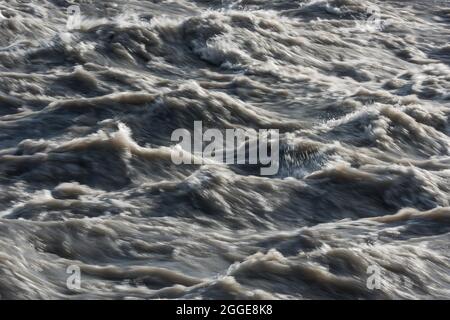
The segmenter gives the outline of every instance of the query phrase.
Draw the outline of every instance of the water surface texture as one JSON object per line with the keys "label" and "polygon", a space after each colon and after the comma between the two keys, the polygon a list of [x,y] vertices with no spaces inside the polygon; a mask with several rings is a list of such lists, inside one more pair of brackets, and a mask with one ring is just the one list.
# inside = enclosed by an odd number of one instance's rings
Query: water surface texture
{"label": "water surface texture", "polygon": [[[450,1],[378,1],[356,0],[302,1],[286,0],[179,0],[127,1],[1,0],[0,13],[0,296],[7,299],[450,299]],[[253,165],[173,165],[171,133],[178,128],[192,129],[195,120],[209,128],[278,129],[280,133],[280,169],[275,176],[261,176]],[[69,265],[81,268],[81,287],[77,289],[67,287]],[[378,288],[371,288],[373,270],[378,270],[381,282]],[[79,5],[80,13],[68,14],[68,6]],[[375,5],[380,9],[379,16],[367,12]]]}

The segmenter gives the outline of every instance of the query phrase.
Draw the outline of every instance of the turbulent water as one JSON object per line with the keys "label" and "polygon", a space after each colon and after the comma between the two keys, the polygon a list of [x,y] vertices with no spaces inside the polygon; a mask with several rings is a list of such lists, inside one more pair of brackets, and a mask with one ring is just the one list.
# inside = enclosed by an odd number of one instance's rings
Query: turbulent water
{"label": "turbulent water", "polygon": [[[450,1],[388,1],[344,0],[312,1],[276,0],[175,0],[127,1],[1,0],[0,11],[0,294],[3,299],[442,299],[450,299]],[[280,169],[275,176],[264,176],[252,165],[175,165],[170,159],[176,143],[171,141],[171,133],[178,128],[192,129],[195,120],[209,128],[278,129],[280,133]],[[68,266],[81,268],[80,288],[68,286]],[[68,6],[79,5],[80,14],[69,15]],[[380,10],[378,17],[369,11],[375,4]]]}

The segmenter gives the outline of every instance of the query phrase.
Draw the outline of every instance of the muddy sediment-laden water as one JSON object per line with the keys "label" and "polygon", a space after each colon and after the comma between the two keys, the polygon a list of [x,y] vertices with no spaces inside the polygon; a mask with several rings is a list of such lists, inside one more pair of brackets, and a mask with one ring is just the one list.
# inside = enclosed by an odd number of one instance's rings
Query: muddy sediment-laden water
{"label": "muddy sediment-laden water", "polygon": [[[335,0],[324,1],[260,0],[219,1],[193,0],[124,1],[4,0],[0,2],[0,290],[2,299],[385,299],[450,299],[450,1],[399,1]],[[263,177],[252,165],[175,165],[170,157],[175,145],[170,136],[177,127],[192,130],[195,120],[209,128],[278,129],[280,134],[280,158],[278,174]],[[80,268],[80,288],[68,287],[68,266]]]}

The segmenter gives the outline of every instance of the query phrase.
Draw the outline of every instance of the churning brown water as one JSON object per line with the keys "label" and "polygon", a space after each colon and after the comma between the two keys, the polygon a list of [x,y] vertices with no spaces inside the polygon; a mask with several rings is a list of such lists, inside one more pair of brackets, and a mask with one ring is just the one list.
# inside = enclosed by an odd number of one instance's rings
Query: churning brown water
{"label": "churning brown water", "polygon": [[[450,298],[450,122],[450,1],[284,0],[177,0],[127,1],[1,0],[0,9],[0,294],[2,299],[121,299],[125,298],[282,299],[373,299]],[[280,133],[280,169],[275,176],[261,176],[253,165],[175,165],[171,160],[171,133],[179,127],[191,130],[195,120],[210,128],[278,129]],[[80,267],[80,288],[68,287],[69,266]],[[78,11],[67,12],[71,5],[78,5]]]}

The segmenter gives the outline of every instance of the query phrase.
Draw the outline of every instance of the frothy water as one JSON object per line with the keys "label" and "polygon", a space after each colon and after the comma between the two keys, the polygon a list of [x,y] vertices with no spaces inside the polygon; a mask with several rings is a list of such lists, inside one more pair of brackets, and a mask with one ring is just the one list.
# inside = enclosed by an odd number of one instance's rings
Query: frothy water
{"label": "frothy water", "polygon": [[[33,1],[13,0],[0,2],[0,294],[3,299],[185,298],[222,299],[450,299],[450,123],[450,1],[284,0]],[[280,131],[280,161],[277,175],[264,176],[252,165],[175,165],[170,158],[175,147],[170,134],[179,127],[192,131],[195,120],[209,128],[274,129]],[[66,285],[74,265],[81,273],[79,288]],[[75,3],[81,11],[67,11]]]}

